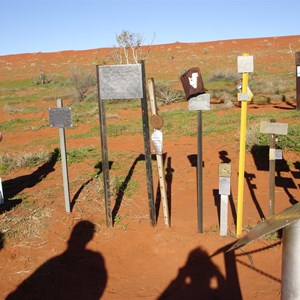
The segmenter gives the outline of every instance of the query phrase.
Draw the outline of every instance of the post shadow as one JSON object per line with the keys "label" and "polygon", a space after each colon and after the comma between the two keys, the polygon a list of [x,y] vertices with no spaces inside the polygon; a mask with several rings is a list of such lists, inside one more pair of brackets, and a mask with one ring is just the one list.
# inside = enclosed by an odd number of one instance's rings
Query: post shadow
{"label": "post shadow", "polygon": [[[277,175],[275,178],[275,186],[282,187],[289,198],[290,204],[294,204],[298,202],[290,192],[289,189],[295,189],[297,188],[292,178],[286,178],[281,176],[281,172],[291,172],[292,176],[294,176],[289,167],[287,162],[284,158],[280,160],[276,160],[275,167],[275,171]],[[265,171],[269,171],[269,146],[263,146],[255,145],[251,148],[251,152],[253,156],[257,170]]]}
{"label": "post shadow", "polygon": [[167,187],[167,197],[169,212],[170,223],[171,225],[172,215],[171,217],[172,211],[172,188],[173,174],[175,171],[172,167],[172,158],[170,157],[168,157],[167,161],[167,165],[165,178]]}
{"label": "post shadow", "polygon": [[47,177],[47,175],[55,170],[54,167],[58,159],[60,152],[58,148],[55,148],[50,157],[48,161],[38,168],[37,170],[30,174],[7,180],[3,182],[3,193],[5,199],[13,198],[17,195],[23,190],[27,188],[35,186],[45,178]]}
{"label": "post shadow", "polygon": [[220,224],[220,205],[221,207],[220,198],[219,189],[213,189],[213,191],[214,203],[217,209],[218,220],[218,224]]}
{"label": "post shadow", "polygon": [[128,173],[125,179],[121,185],[117,193],[114,207],[112,211],[112,220],[114,226],[115,219],[121,206],[126,189],[131,179],[135,168],[138,162],[143,161],[145,161],[145,156],[144,154],[140,154],[134,161],[128,172]]}
{"label": "post shadow", "polygon": [[[99,169],[97,173],[92,177],[86,181],[86,182],[82,184],[75,194],[70,204],[71,210],[71,212],[73,208],[76,202],[76,201],[79,197],[84,188],[96,178],[101,174],[103,169],[102,162],[102,161],[100,162],[94,166],[95,169]],[[114,161],[109,161],[109,169],[111,169],[113,162]]]}
{"label": "post shadow", "polygon": [[[169,299],[176,300],[183,299],[187,300],[204,299],[227,299],[226,295],[231,288],[225,287],[225,279],[215,264],[211,260],[207,252],[200,247],[197,247],[191,251],[184,266],[179,269],[177,276],[162,293],[156,300],[165,300]],[[215,287],[211,287],[211,280],[215,279],[217,286]]]}
{"label": "post shadow", "polygon": [[256,178],[255,174],[252,174],[245,172],[245,176],[244,174],[249,190],[250,190],[251,197],[257,210],[261,220],[267,219],[266,218],[260,206],[256,196],[254,190],[255,189],[257,188],[256,184],[253,184],[252,181],[255,177]]}
{"label": "post shadow", "polygon": [[26,279],[12,292],[6,298],[6,300],[23,299],[37,300],[70,299],[80,299],[93,300],[100,299],[105,289],[107,282],[107,273],[104,259],[100,253],[85,249],[88,242],[92,240],[95,230],[95,225],[88,221],[81,221],[74,226],[69,240],[67,249],[61,254],[49,260],[41,266],[31,275]]}

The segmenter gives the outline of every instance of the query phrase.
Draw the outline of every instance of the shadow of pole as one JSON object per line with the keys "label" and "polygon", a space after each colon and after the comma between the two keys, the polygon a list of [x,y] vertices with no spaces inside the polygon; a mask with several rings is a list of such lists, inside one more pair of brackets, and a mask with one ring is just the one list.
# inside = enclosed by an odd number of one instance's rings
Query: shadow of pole
{"label": "shadow of pole", "polygon": [[143,161],[145,160],[145,156],[144,154],[140,154],[134,161],[131,167],[128,172],[128,173],[125,179],[119,188],[117,193],[114,207],[112,211],[112,220],[114,226],[115,220],[115,219],[121,206],[126,189],[131,179],[135,168],[138,162]]}
{"label": "shadow of pole", "polygon": [[254,189],[256,189],[256,185],[251,182],[252,180],[253,179],[257,177],[253,174],[252,174],[245,172],[245,177],[251,196],[251,197],[258,212],[261,220],[267,219],[266,218],[260,206],[255,194]]}

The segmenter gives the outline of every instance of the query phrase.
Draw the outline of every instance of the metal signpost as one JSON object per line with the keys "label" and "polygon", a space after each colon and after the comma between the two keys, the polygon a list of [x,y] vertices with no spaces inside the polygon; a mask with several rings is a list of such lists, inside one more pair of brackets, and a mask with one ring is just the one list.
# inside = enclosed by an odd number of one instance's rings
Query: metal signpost
{"label": "metal signpost", "polygon": [[163,209],[164,219],[165,226],[169,227],[170,225],[169,216],[169,212],[167,194],[166,188],[164,168],[163,161],[163,135],[161,129],[163,125],[163,119],[159,115],[157,111],[157,106],[155,94],[155,88],[154,79],[151,77],[148,81],[148,87],[150,99],[150,105],[152,116],[149,123],[153,126],[154,130],[152,137],[152,142],[155,149],[156,155],[157,165],[159,177],[159,183]]}
{"label": "metal signpost", "polygon": [[246,133],[247,111],[247,102],[252,100],[252,94],[248,87],[248,73],[253,72],[253,56],[248,56],[250,55],[244,52],[243,56],[238,56],[237,63],[238,69],[238,73],[242,73],[242,89],[241,93],[238,93],[238,100],[241,101],[241,115],[240,138],[239,165],[238,182],[238,192],[237,215],[237,222],[236,235],[240,236],[242,232],[242,225],[243,207],[244,185],[245,160],[246,140]]}
{"label": "metal signpost", "polygon": [[63,177],[64,193],[66,213],[70,213],[71,209],[70,208],[70,197],[69,186],[68,171],[67,162],[66,149],[65,132],[65,128],[71,128],[72,126],[71,108],[63,108],[62,100],[58,98],[57,103],[57,108],[49,108],[49,116],[50,126],[55,128],[59,128],[60,145],[61,151],[62,169]]}
{"label": "metal signpost", "polygon": [[275,122],[275,120],[271,120],[270,122],[262,121],[260,124],[260,132],[266,134],[270,134],[269,161],[269,216],[273,215],[275,211],[275,159],[282,159],[282,154],[281,149],[276,149],[276,135],[287,135],[288,131],[288,124]]}
{"label": "metal signpost", "polygon": [[223,163],[219,164],[219,183],[220,205],[220,235],[222,236],[226,236],[227,234],[228,220],[228,201],[230,193],[231,187],[231,165],[228,163]]}
{"label": "metal signpost", "polygon": [[296,110],[300,110],[300,52],[296,52],[295,54],[296,70]]}
{"label": "metal signpost", "polygon": [[210,95],[205,93],[204,85],[200,71],[199,67],[193,67],[187,71],[180,77],[186,97],[188,101],[188,109],[192,111],[198,111],[198,124],[197,128],[198,136],[197,141],[198,145],[197,164],[197,204],[198,226],[198,232],[203,233],[203,182],[202,178],[203,172],[202,145],[202,110],[210,110]]}
{"label": "metal signpost", "polygon": [[153,192],[153,187],[152,170],[150,144],[147,100],[146,96],[145,69],[144,62],[137,64],[117,65],[101,66],[97,66],[97,76],[99,100],[99,115],[100,125],[101,143],[102,155],[103,173],[105,197],[106,221],[108,227],[112,227],[112,217],[110,205],[110,191],[109,166],[106,128],[106,122],[104,100],[113,99],[141,99],[141,103],[143,130],[145,155],[148,197],[150,221],[152,226],[155,226],[156,222],[156,217]]}

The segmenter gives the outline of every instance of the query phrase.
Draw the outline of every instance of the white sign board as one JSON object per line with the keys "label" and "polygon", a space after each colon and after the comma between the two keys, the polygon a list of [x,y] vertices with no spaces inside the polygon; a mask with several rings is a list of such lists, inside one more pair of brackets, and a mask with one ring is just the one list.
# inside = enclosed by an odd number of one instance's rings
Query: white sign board
{"label": "white sign board", "polygon": [[209,110],[210,110],[210,94],[204,93],[191,98],[188,101],[188,109],[192,111]]}
{"label": "white sign board", "polygon": [[127,65],[118,65],[100,66],[98,67],[99,75],[99,79],[100,99],[136,99],[143,98],[143,86],[142,71],[141,64],[129,64]]}
{"label": "white sign board", "polygon": [[254,70],[253,56],[238,56],[237,60],[238,72],[239,73],[252,73]]}
{"label": "white sign board", "polygon": [[288,124],[284,123],[274,122],[261,121],[260,124],[260,131],[261,133],[270,134],[283,135],[287,135],[288,131]]}

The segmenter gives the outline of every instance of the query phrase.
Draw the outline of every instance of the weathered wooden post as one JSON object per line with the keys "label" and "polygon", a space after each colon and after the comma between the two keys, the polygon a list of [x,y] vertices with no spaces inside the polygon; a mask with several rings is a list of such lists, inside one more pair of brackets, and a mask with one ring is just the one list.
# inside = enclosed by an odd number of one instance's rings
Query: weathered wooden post
{"label": "weathered wooden post", "polygon": [[288,124],[283,123],[279,123],[274,120],[269,121],[271,122],[261,121],[260,124],[260,132],[265,134],[269,134],[270,138],[269,155],[269,216],[272,216],[275,212],[275,163],[276,159],[282,159],[282,154],[281,149],[276,149],[276,135],[286,135],[288,131]]}
{"label": "weathered wooden post", "polygon": [[193,67],[187,71],[180,77],[186,97],[188,101],[188,109],[192,111],[197,111],[198,115],[197,126],[197,142],[198,146],[197,163],[197,205],[198,227],[198,232],[203,233],[203,181],[202,177],[203,173],[202,145],[202,110],[210,110],[210,94],[205,93],[205,89],[199,67]]}
{"label": "weathered wooden post", "polygon": [[169,212],[167,196],[165,179],[165,175],[163,161],[163,134],[161,129],[163,125],[163,121],[162,117],[158,114],[155,93],[155,89],[154,78],[150,78],[148,81],[148,87],[150,99],[150,105],[152,116],[149,123],[153,126],[154,130],[152,137],[152,142],[155,149],[159,179],[160,192],[162,201],[163,210],[165,226],[169,227],[170,225],[169,216]]}
{"label": "weathered wooden post", "polygon": [[67,162],[66,147],[65,132],[65,128],[72,128],[72,123],[71,108],[63,108],[63,103],[61,99],[57,99],[57,108],[49,108],[49,114],[50,126],[53,127],[59,128],[60,146],[61,151],[62,169],[63,178],[64,192],[65,203],[66,213],[70,213],[71,210],[70,205],[70,197],[69,186],[68,169]]}

